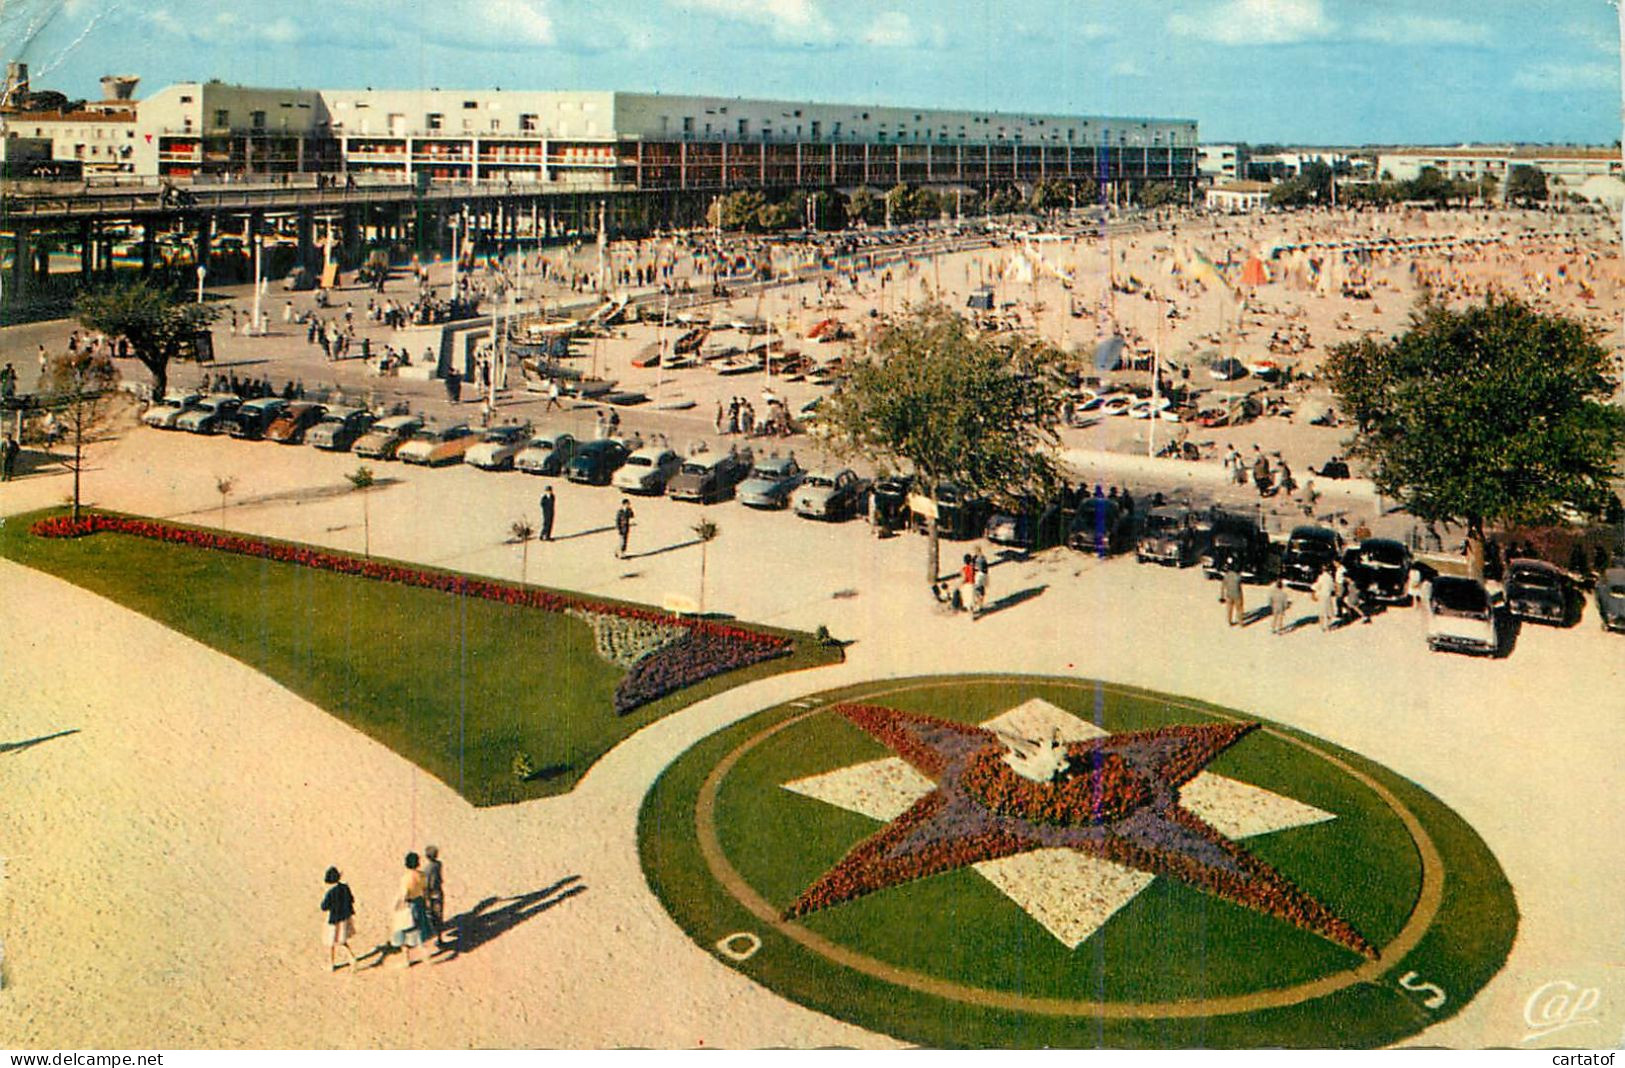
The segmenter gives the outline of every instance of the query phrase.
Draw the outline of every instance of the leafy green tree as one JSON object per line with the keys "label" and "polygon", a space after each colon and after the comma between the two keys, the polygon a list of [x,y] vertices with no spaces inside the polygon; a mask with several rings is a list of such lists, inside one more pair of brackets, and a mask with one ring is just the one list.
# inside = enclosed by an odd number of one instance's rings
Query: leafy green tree
{"label": "leafy green tree", "polygon": [[1507,194],[1509,199],[1524,206],[1545,201],[1548,195],[1547,180],[1543,171],[1538,167],[1520,164],[1513,167],[1508,176]]}
{"label": "leafy green tree", "polygon": [[63,463],[73,474],[72,519],[78,520],[81,508],[81,477],[84,466],[84,446],[95,439],[107,425],[119,377],[118,370],[109,357],[82,352],[63,353],[48,359],[39,389],[41,403],[60,424],[72,449],[71,457]]}
{"label": "leafy green tree", "polygon": [[[954,482],[972,494],[990,495],[1052,490],[1061,477],[1054,455],[1057,421],[1065,386],[1060,352],[1045,343],[1016,335],[985,336],[942,305],[931,305],[881,327],[873,353],[852,366],[848,387],[828,400],[826,422],[833,447],[890,469],[907,468],[917,477],[916,491],[935,500],[939,482]],[[935,517],[929,520],[928,581],[936,582],[939,566],[939,536]]]}
{"label": "leafy green tree", "polygon": [[1407,333],[1385,342],[1368,339],[1336,346],[1325,365],[1332,388],[1359,427],[1351,454],[1364,462],[1379,489],[1425,521],[1462,521],[1480,541],[1486,524],[1550,523],[1568,506],[1594,516],[1606,508],[1625,448],[1625,411],[1608,402],[1615,387],[1610,356],[1594,331],[1576,319],[1540,312],[1516,300],[1493,296],[1484,304],[1457,311],[1431,299],[1419,304]]}
{"label": "leafy green tree", "polygon": [[1456,192],[1455,187],[1437,168],[1429,166],[1422,168],[1417,177],[1404,184],[1406,199],[1416,201],[1433,201],[1440,204],[1447,203]]}
{"label": "leafy green tree", "polygon": [[1281,208],[1305,207],[1314,202],[1314,192],[1308,183],[1295,177],[1276,182],[1270,190],[1269,199],[1271,206]]}
{"label": "leafy green tree", "polygon": [[207,305],[188,302],[182,294],[142,279],[122,282],[82,293],[76,301],[75,314],[82,326],[113,338],[126,338],[134,355],[152,374],[154,397],[162,397],[167,389],[167,367],[219,313]]}
{"label": "leafy green tree", "polygon": [[1073,200],[1071,191],[1065,183],[1053,180],[1046,180],[1036,184],[1027,205],[1035,214],[1053,216],[1056,212],[1065,210],[1071,207]]}
{"label": "leafy green tree", "polygon": [[1008,187],[1002,187],[989,193],[984,202],[987,213],[991,215],[1003,215],[1012,214],[1022,210],[1025,206],[1023,199],[1015,189]]}
{"label": "leafy green tree", "polygon": [[941,214],[941,204],[936,195],[928,190],[899,184],[887,192],[885,199],[886,212],[894,226],[935,219]]}
{"label": "leafy green tree", "polygon": [[883,200],[872,190],[866,187],[860,187],[853,192],[847,201],[846,214],[851,221],[860,221],[869,225],[878,225],[883,223],[885,218],[885,209]]}
{"label": "leafy green tree", "polygon": [[1144,184],[1139,191],[1139,200],[1142,206],[1148,209],[1152,209],[1179,204],[1183,198],[1178,188],[1170,182],[1155,181]]}

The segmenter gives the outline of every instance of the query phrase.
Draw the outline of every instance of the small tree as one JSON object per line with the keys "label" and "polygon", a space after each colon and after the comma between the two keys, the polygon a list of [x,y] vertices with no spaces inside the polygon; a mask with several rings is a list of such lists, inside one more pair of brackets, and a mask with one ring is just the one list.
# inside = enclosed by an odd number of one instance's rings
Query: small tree
{"label": "small tree", "polygon": [[189,302],[176,293],[144,280],[122,282],[81,294],[75,305],[76,317],[83,326],[113,338],[124,338],[130,345],[132,353],[152,374],[154,396],[161,397],[167,390],[167,366],[198,333],[217,317],[216,310],[205,305]]}
{"label": "small tree", "polygon": [[704,614],[708,545],[717,537],[720,532],[718,525],[707,517],[693,525],[692,530],[700,542],[701,547],[700,593],[699,602],[700,612]]}
{"label": "small tree", "polygon": [[522,518],[511,523],[510,528],[512,539],[520,544],[522,559],[521,580],[522,584],[528,583],[528,550],[531,541],[536,532],[536,528],[526,519]]}
{"label": "small tree", "polygon": [[375,484],[375,477],[373,471],[365,465],[361,465],[353,472],[345,476],[355,490],[361,493],[363,504],[364,532],[364,555],[370,558],[370,520],[368,500],[370,490]]}
{"label": "small tree", "polygon": [[1513,167],[1508,175],[1507,186],[1507,195],[1510,200],[1525,206],[1546,200],[1548,195],[1547,180],[1543,171],[1538,167],[1520,164]]}
{"label": "small tree", "polygon": [[84,446],[106,427],[119,374],[111,359],[106,356],[95,356],[82,352],[61,354],[48,360],[40,389],[42,404],[58,418],[72,447],[71,459],[63,461],[73,474],[72,516],[77,521],[81,508],[81,478],[84,461]]}
{"label": "small tree", "polygon": [[235,479],[228,476],[217,476],[215,489],[220,497],[220,524],[223,529],[226,519],[226,506],[228,497],[235,487]]}

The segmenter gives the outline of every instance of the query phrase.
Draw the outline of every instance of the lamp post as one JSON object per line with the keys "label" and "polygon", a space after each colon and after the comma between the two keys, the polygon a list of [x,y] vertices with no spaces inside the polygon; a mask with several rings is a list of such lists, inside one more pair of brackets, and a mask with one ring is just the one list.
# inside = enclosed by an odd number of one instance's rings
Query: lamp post
{"label": "lamp post", "polygon": [[261,261],[263,241],[261,233],[256,228],[253,234],[254,248],[254,279],[252,316],[250,332],[261,336],[264,332],[261,316],[262,312],[262,291],[263,287]]}
{"label": "lamp post", "polygon": [[196,268],[197,287],[196,290],[196,302],[200,304],[203,302],[204,282],[207,273],[207,269],[206,265],[199,263]]}

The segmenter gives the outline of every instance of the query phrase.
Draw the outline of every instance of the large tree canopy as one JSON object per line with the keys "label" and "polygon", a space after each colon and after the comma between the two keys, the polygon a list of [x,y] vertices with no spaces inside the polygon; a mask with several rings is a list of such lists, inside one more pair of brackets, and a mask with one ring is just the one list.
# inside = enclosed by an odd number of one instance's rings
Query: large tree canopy
{"label": "large tree canopy", "polygon": [[76,318],[88,329],[106,334],[110,338],[124,337],[129,343],[133,354],[153,375],[155,396],[162,396],[167,387],[167,366],[200,331],[213,321],[218,312],[206,305],[187,302],[184,297],[144,280],[135,280],[84,292],[76,301]]}
{"label": "large tree canopy", "polygon": [[[952,482],[977,495],[1051,489],[1060,479],[1053,451],[1058,441],[1055,428],[1064,387],[1060,353],[1040,341],[1013,335],[993,337],[980,333],[948,309],[935,304],[882,327],[871,355],[854,363],[846,387],[827,402],[827,421],[835,446],[882,464],[907,469],[920,480],[919,492],[933,496],[938,482]],[[933,520],[929,564],[931,581],[937,576],[937,537]]]}
{"label": "large tree canopy", "polygon": [[1364,339],[1334,347],[1325,366],[1333,389],[1359,430],[1351,453],[1365,462],[1376,485],[1421,519],[1463,521],[1478,535],[1486,523],[1548,523],[1569,507],[1594,515],[1606,508],[1625,447],[1625,411],[1610,402],[1614,383],[1609,354],[1583,322],[1540,312],[1516,300],[1493,296],[1484,304],[1457,311],[1430,299],[1420,305],[1407,332],[1391,340]]}

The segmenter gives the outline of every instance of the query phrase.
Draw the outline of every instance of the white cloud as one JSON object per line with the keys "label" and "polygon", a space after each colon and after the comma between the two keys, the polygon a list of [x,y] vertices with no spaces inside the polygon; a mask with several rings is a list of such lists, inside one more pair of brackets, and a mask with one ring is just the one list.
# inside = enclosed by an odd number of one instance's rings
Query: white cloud
{"label": "white cloud", "polygon": [[1417,15],[1397,15],[1369,21],[1355,30],[1355,36],[1368,40],[1395,45],[1473,45],[1487,43],[1491,38],[1487,27],[1452,18]]}
{"label": "white cloud", "polygon": [[887,11],[876,15],[862,34],[863,43],[874,46],[902,48],[911,47],[918,43],[919,37],[912,22],[907,14],[897,11]]}
{"label": "white cloud", "polygon": [[207,45],[253,43],[288,45],[296,43],[304,37],[300,27],[288,17],[279,17],[269,21],[245,20],[231,11],[220,11],[209,17],[184,17],[167,8],[159,8],[147,13],[146,20],[156,30],[188,42]]}
{"label": "white cloud", "polygon": [[1325,37],[1333,32],[1334,26],[1324,11],[1322,0],[1225,0],[1198,13],[1175,13],[1169,17],[1167,24],[1171,32],[1226,45],[1268,45],[1293,43]]}
{"label": "white cloud", "polygon": [[692,10],[701,11],[726,19],[767,28],[774,39],[784,43],[803,44],[823,44],[831,42],[835,36],[835,28],[816,0],[687,0],[686,6]]}
{"label": "white cloud", "polygon": [[1618,64],[1597,62],[1575,63],[1543,62],[1524,66],[1513,76],[1512,83],[1516,88],[1538,92],[1561,92],[1607,90],[1619,90],[1621,72]]}

